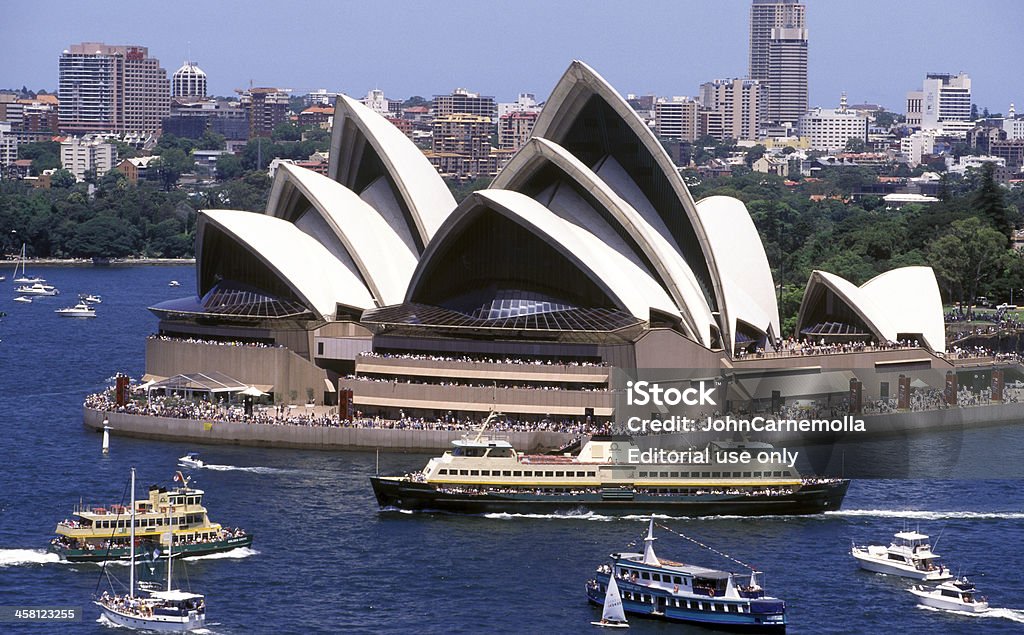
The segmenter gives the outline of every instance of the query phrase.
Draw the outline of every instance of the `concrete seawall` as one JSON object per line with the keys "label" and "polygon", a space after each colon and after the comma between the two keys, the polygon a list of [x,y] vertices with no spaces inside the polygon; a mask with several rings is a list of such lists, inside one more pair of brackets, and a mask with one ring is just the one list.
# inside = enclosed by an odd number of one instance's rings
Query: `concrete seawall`
{"label": "concrete seawall", "polygon": [[[403,430],[368,428],[343,428],[291,425],[251,424],[227,422],[211,422],[100,411],[83,407],[83,422],[86,427],[97,431],[102,430],[104,417],[109,420],[112,434],[142,438],[193,442],[207,444],[255,446],[323,450],[371,450],[378,449],[394,452],[438,453],[451,448],[451,441],[461,438],[467,431],[415,430]],[[535,452],[560,447],[571,440],[572,435],[565,433],[537,431],[533,432],[501,432],[518,451]]]}

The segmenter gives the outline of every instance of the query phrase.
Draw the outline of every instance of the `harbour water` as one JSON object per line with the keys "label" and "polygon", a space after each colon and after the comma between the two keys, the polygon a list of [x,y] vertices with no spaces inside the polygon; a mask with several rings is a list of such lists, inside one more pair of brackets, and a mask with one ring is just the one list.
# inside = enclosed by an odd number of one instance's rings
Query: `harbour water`
{"label": "harbour water", "polygon": [[[378,511],[367,481],[377,462],[374,453],[336,453],[191,445],[113,437],[109,456],[100,454],[100,436],[81,427],[82,396],[107,385],[116,371],[142,375],[145,337],[156,329],[156,319],[144,307],[192,291],[191,267],[38,268],[63,294],[24,305],[14,303],[10,279],[0,289],[0,381],[0,606],[72,606],[83,610],[83,621],[74,624],[0,625],[2,633],[109,633],[90,600],[100,580],[99,565],[60,563],[44,550],[55,526],[80,499],[93,503],[120,502],[130,466],[138,467],[139,493],[150,483],[170,485],[179,455],[198,449],[210,466],[192,472],[194,485],[205,490],[212,520],[254,532],[254,549],[194,560],[184,568],[193,589],[208,595],[210,633],[588,633],[599,612],[585,603],[584,584],[599,563],[641,536],[647,526],[642,518],[615,519],[587,514],[567,517],[449,516]],[[854,481],[842,511],[809,517],[666,519],[661,522],[765,571],[767,591],[786,600],[791,633],[892,633],[896,632],[1017,633],[1024,630],[1024,497],[1018,480],[958,481]],[[850,542],[884,541],[905,525],[940,538],[936,549],[953,569],[968,572],[995,609],[984,616],[959,615],[917,608],[904,580],[859,571],[848,553]],[[731,564],[663,532],[657,551],[676,560],[726,568]],[[103,295],[96,320],[59,318],[52,310],[73,304],[79,291]],[[1024,447],[1024,426],[977,431],[981,444]],[[708,633],[707,629],[631,619],[633,633]],[[381,472],[421,468],[428,456],[381,454]],[[126,580],[124,567],[114,567],[114,574]],[[182,287],[168,288],[171,279],[181,280]]]}

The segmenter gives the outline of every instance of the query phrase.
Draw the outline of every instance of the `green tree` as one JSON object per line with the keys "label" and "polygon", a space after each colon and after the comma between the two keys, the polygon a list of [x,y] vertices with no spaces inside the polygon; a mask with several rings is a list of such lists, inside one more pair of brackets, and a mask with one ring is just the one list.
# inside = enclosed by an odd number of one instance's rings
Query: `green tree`
{"label": "green tree", "polygon": [[235,179],[240,177],[244,172],[241,159],[234,155],[222,155],[217,158],[216,169],[216,175],[218,180],[222,181]]}
{"label": "green tree", "polygon": [[1005,236],[1005,243],[1008,247],[1015,227],[1016,219],[1007,205],[1003,193],[1003,189],[994,178],[994,162],[986,162],[982,165],[979,186],[975,192],[972,201],[972,205],[976,214],[987,220],[992,226]]}
{"label": "green tree", "polygon": [[272,141],[297,141],[301,140],[302,132],[301,128],[297,125],[286,121],[278,124],[274,127],[271,135]]}
{"label": "green tree", "polygon": [[77,230],[68,244],[68,254],[75,257],[102,257],[107,258],[128,256],[137,253],[138,230],[130,226],[126,226],[117,218],[110,216],[97,216],[78,225]]}
{"label": "green tree", "polygon": [[206,150],[223,150],[225,147],[225,137],[210,130],[206,130],[201,138],[196,143],[195,149]]}
{"label": "green tree", "polygon": [[68,188],[72,187],[76,184],[76,180],[73,174],[69,171],[65,169],[56,169],[51,176],[51,187],[58,188]]}
{"label": "green tree", "polygon": [[31,170],[34,175],[38,175],[47,170],[61,167],[60,152],[60,143],[51,141],[24,144],[18,145],[18,157],[21,159],[28,159],[32,161]]}
{"label": "green tree", "polygon": [[958,299],[965,304],[970,304],[977,297],[979,287],[998,276],[1001,271],[1000,264],[1006,252],[1006,240],[1002,234],[975,217],[953,222],[950,229],[928,245],[927,257],[947,293],[947,299]]}
{"label": "green tree", "polygon": [[176,148],[170,148],[163,151],[159,158],[149,163],[149,169],[155,170],[159,175],[159,179],[165,190],[169,190],[174,187],[181,175],[194,170],[194,159],[183,150]]}
{"label": "green tree", "polygon": [[752,168],[753,163],[763,157],[766,151],[765,145],[757,144],[748,149],[746,153],[745,162],[748,168]]}

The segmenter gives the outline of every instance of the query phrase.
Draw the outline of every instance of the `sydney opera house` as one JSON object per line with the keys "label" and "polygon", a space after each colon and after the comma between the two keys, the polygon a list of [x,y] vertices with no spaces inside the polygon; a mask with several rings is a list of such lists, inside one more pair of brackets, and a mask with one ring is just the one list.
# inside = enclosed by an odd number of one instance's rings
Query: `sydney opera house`
{"label": "sydney opera house", "polygon": [[[858,287],[833,274],[816,270],[808,281],[795,333],[782,333],[774,279],[758,233],[742,201],[718,195],[694,201],[676,167],[646,124],[602,77],[582,62],[573,62],[554,88],[528,141],[490,185],[458,203],[421,151],[387,120],[346,96],[337,100],[327,176],[285,164],[277,171],[266,213],[206,209],[198,215],[196,296],[154,305],[161,336],[148,340],[147,372],[153,379],[213,370],[271,393],[279,403],[342,403],[371,416],[477,416],[493,407],[520,418],[607,418],[613,415],[610,368],[818,369],[944,367],[944,326],[938,286],[929,267],[910,267],[887,272]],[[911,342],[911,347],[857,347],[844,354],[788,355],[778,344],[791,338],[824,344]],[[254,346],[221,346],[216,341],[250,343]]]}

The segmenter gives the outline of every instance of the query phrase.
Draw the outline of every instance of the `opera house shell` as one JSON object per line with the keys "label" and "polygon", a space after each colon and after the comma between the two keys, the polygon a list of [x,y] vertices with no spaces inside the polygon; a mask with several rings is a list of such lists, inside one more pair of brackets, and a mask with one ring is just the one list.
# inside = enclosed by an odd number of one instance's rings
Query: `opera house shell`
{"label": "opera house shell", "polygon": [[[162,337],[149,340],[146,370],[153,378],[213,369],[270,391],[280,401],[336,402],[338,385],[358,411],[386,416],[484,412],[493,407],[524,417],[609,417],[614,413],[608,387],[610,367],[715,368],[743,363],[740,353],[771,351],[783,337],[772,272],[758,233],[742,201],[717,195],[696,202],[658,139],[622,97],[595,71],[578,60],[569,66],[545,104],[530,138],[487,189],[472,193],[458,204],[421,151],[387,120],[349,97],[337,99],[327,176],[285,164],[277,171],[265,215],[231,210],[203,210],[197,228],[196,296],[154,306]],[[820,271],[811,276],[798,326],[815,339],[889,341],[914,333],[931,352],[944,350],[941,307],[930,268],[910,268],[884,274],[860,287]],[[194,340],[245,341],[266,347],[223,347]],[[909,285],[922,297],[900,293]]]}

